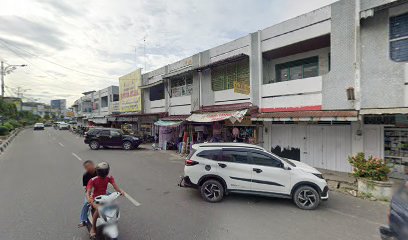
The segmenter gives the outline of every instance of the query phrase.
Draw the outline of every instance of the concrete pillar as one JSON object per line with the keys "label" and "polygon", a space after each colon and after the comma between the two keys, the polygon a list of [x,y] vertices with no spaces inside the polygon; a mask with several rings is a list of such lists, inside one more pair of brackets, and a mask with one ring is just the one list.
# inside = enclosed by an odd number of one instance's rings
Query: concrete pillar
{"label": "concrete pillar", "polygon": [[260,31],[250,34],[250,54],[249,58],[250,78],[250,87],[251,91],[250,95],[250,99],[253,105],[258,106],[260,105],[260,88],[262,83],[261,78],[262,80],[262,55],[260,47]]}

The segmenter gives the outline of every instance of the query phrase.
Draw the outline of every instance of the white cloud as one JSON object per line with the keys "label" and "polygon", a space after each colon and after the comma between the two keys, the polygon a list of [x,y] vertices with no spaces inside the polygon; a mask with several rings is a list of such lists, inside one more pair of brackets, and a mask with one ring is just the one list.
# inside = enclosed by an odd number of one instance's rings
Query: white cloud
{"label": "white cloud", "polygon": [[[19,69],[6,77],[6,85],[11,88],[20,87],[32,89],[26,95],[48,103],[51,98],[67,98],[69,104],[81,95],[81,92],[103,88],[110,85],[117,85],[118,77],[132,71],[135,67],[144,67],[143,39],[146,38],[147,70],[152,70],[193,54],[224,43],[295,16],[334,2],[334,0],[311,0],[307,1],[295,0],[217,0],[180,0],[176,1],[154,0],[96,0],[92,1],[82,0],[63,1],[55,0],[2,0],[2,8],[0,8],[0,40],[6,41],[7,45],[12,51],[0,43],[0,58],[11,64],[29,64],[27,68]],[[89,76],[52,64],[42,58],[79,71],[105,77],[103,78]],[[34,56],[25,51],[35,54]]]}

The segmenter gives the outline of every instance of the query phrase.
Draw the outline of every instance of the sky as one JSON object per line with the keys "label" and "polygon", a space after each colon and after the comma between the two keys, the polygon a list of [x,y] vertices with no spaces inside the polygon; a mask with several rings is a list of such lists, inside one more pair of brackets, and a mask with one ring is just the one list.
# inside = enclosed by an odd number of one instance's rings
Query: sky
{"label": "sky", "polygon": [[25,101],[35,101],[49,103],[51,99],[67,99],[68,106],[80,97],[82,92],[102,89],[111,85],[118,85],[118,78],[134,70],[139,67],[143,68],[143,72],[148,72],[197,53],[225,43],[291,18],[335,2],[334,0],[171,0],[18,0],[1,0],[0,15],[0,59],[7,64],[15,65],[27,64],[26,68],[18,68],[5,77],[6,96],[15,96],[18,89],[24,93]]}

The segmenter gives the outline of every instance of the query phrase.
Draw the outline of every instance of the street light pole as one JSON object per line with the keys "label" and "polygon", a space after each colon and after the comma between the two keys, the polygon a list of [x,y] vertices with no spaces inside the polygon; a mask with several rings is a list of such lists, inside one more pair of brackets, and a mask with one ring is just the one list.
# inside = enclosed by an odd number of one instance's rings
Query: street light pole
{"label": "street light pole", "polygon": [[5,62],[1,61],[1,95],[3,99],[4,95],[4,74],[5,76],[4,67],[4,63]]}
{"label": "street light pole", "polygon": [[28,66],[24,64],[20,65],[9,65],[6,67],[4,67],[4,63],[5,62],[1,61],[1,73],[0,71],[1,79],[1,93],[2,99],[4,96],[4,86],[5,88],[4,81],[4,76],[12,71],[18,67],[23,67]]}

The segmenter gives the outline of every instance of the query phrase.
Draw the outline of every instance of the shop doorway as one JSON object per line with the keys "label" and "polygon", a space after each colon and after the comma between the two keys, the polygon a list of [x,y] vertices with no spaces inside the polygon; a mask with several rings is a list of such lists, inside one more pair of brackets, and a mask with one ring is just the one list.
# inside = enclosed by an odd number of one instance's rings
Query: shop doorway
{"label": "shop doorway", "polygon": [[288,125],[280,124],[272,124],[271,141],[271,151],[279,156],[296,160],[303,162],[311,166],[319,168],[343,172],[351,172],[351,167],[347,160],[351,153],[351,125],[320,125],[316,124],[312,125],[304,124],[292,124]]}

